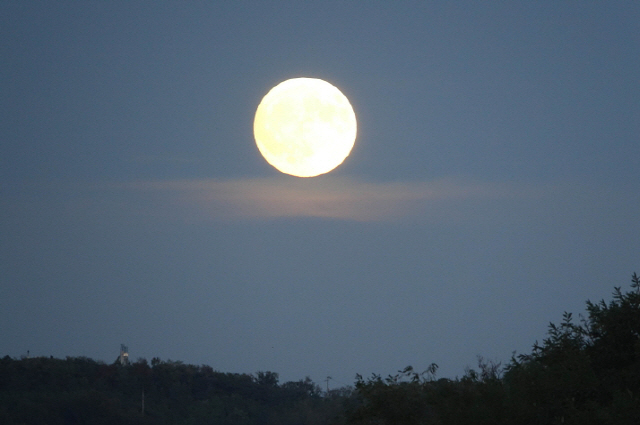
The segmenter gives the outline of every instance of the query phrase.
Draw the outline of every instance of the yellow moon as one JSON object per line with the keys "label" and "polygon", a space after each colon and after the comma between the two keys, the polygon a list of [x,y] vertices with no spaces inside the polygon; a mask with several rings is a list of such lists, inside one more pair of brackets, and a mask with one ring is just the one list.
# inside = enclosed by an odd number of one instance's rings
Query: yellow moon
{"label": "yellow moon", "polygon": [[352,107],[348,100],[336,87],[321,79],[307,78],[295,78],[284,81],[273,88],[264,96],[257,109],[254,121],[254,136],[259,150],[267,162],[283,173],[301,177],[314,177],[328,172],[340,165],[349,154],[355,142],[357,129],[356,117]]}

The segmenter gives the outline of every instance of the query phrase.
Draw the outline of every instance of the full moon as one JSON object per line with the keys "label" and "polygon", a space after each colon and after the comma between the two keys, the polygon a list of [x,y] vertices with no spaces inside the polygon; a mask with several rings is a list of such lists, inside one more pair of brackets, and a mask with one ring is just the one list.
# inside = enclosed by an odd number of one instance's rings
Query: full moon
{"label": "full moon", "polygon": [[307,78],[295,78],[284,81],[273,88],[264,96],[257,109],[254,121],[254,136],[259,150],[267,162],[283,173],[301,177],[314,177],[328,172],[340,165],[349,154],[355,142],[357,129],[355,113],[347,98],[336,87],[321,79]]}

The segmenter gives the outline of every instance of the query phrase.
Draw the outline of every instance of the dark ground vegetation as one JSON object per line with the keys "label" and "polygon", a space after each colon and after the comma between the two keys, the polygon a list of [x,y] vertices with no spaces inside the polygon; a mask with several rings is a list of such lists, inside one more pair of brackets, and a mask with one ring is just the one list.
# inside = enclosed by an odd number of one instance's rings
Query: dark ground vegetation
{"label": "dark ground vegetation", "polygon": [[108,364],[83,357],[0,359],[0,423],[8,425],[56,424],[209,424],[260,425],[317,424],[352,425],[543,424],[640,424],[640,278],[634,273],[629,293],[615,287],[611,302],[587,302],[587,314],[576,322],[571,313],[565,313],[560,324],[550,323],[547,337],[540,343],[536,342],[530,354],[514,355],[506,366],[479,358],[478,369],[467,369],[462,379],[436,379],[437,365],[433,364],[421,374],[408,367],[386,378],[374,374],[370,378],[356,377],[355,387],[324,392],[310,379],[280,383],[276,373],[236,374],[218,372],[207,366],[196,366],[153,358],[150,365],[144,358],[128,365]]}
{"label": "dark ground vegetation", "polygon": [[374,375],[366,380],[359,376],[355,387],[361,404],[348,416],[353,424],[492,424],[581,424],[640,424],[640,279],[634,272],[630,292],[623,293],[619,287],[614,288],[612,301],[587,302],[587,315],[575,323],[572,314],[564,312],[562,323],[549,325],[548,336],[540,343],[536,342],[530,354],[512,356],[511,361],[505,366],[479,358],[479,370],[469,369],[460,380],[435,379],[435,364],[425,372],[417,373],[409,367],[395,375],[384,378]]}

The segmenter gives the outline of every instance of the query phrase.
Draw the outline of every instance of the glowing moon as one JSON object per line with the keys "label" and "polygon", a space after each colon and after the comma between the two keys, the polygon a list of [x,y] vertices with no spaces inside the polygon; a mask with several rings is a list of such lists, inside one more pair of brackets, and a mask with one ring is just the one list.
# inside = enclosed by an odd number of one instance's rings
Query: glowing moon
{"label": "glowing moon", "polygon": [[357,127],[355,113],[347,98],[335,87],[326,81],[310,78],[295,78],[284,81],[273,88],[264,96],[257,109],[254,121],[254,134],[257,146],[266,161],[281,172],[300,177],[312,177],[329,172],[341,164],[349,154],[355,142]]}

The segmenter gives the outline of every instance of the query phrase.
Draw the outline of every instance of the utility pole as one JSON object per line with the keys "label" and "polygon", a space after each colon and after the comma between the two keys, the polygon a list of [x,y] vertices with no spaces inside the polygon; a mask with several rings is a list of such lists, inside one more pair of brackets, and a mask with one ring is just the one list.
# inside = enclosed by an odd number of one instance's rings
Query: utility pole
{"label": "utility pole", "polygon": [[326,380],[325,378],[326,386],[327,390],[326,388],[327,394],[329,391],[329,380],[332,379],[330,376],[327,376]]}

